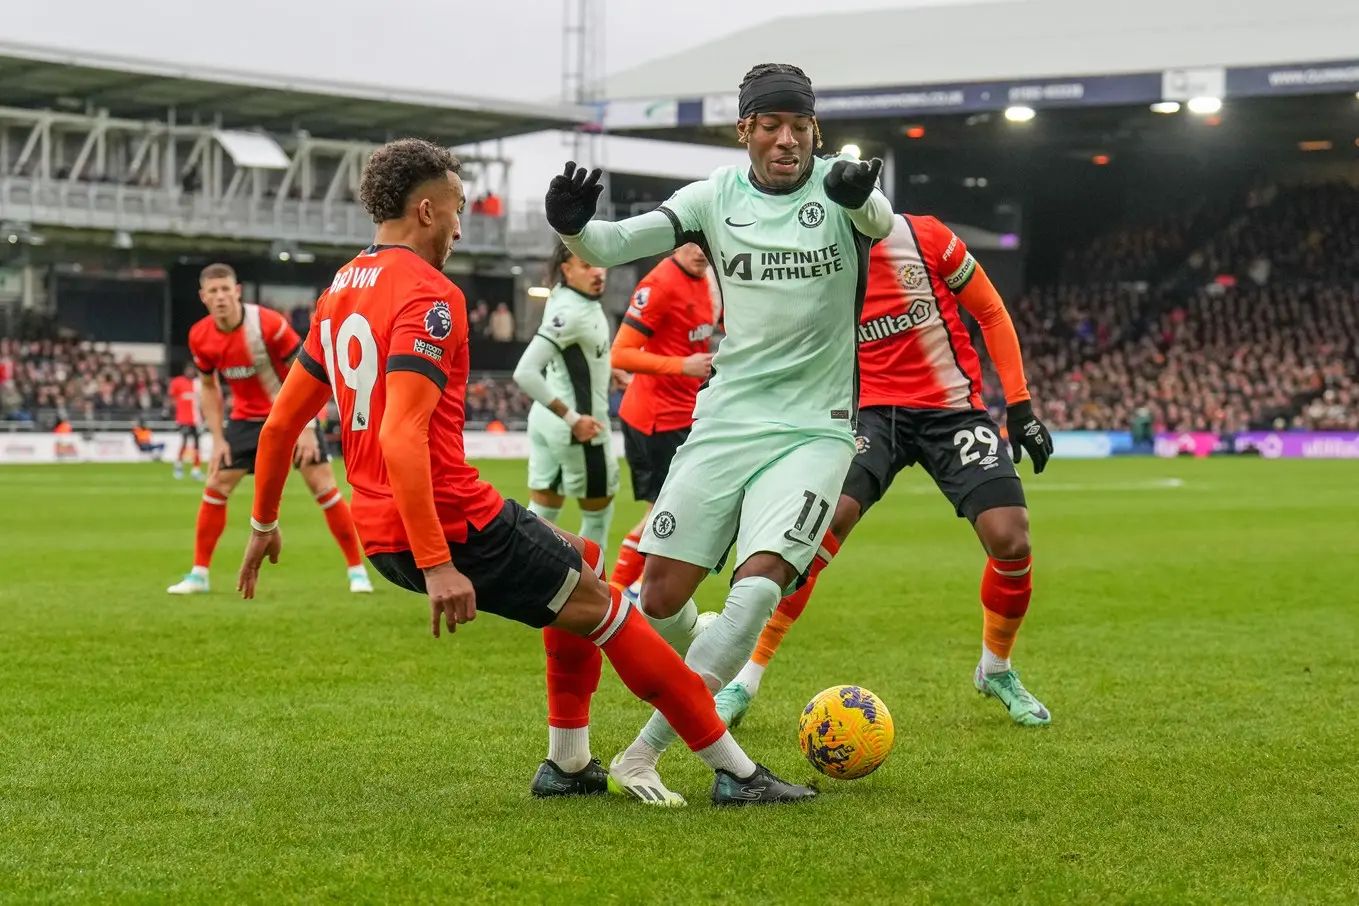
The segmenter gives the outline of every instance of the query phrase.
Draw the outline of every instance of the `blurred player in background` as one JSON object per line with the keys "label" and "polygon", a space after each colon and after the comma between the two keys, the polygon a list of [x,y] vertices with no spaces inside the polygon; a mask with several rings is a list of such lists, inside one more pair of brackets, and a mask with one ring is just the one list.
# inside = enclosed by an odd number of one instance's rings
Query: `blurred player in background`
{"label": "blurred player in background", "polygon": [[549,264],[549,279],[553,284],[538,331],[527,346],[514,372],[514,381],[533,402],[528,418],[530,511],[555,524],[567,496],[576,498],[582,514],[579,534],[606,550],[619,474],[612,446],[609,412],[610,367],[609,362],[609,323],[600,303],[606,284],[606,269],[590,265],[559,244]]}
{"label": "blurred player in background", "polygon": [[180,445],[174,467],[174,477],[182,480],[184,473],[184,460],[187,452],[192,448],[192,466],[191,479],[202,480],[200,445],[199,441],[201,420],[200,399],[200,384],[195,366],[190,361],[185,366],[182,374],[171,380],[169,387],[169,396],[174,406],[174,416],[180,439]]}
{"label": "blurred player in background", "polygon": [[[740,84],[737,139],[748,148],[749,166],[723,168],[679,190],[657,210],[615,223],[594,220],[600,172],[587,174],[573,163],[551,182],[545,201],[547,220],[569,248],[592,263],[607,266],[653,255],[696,241],[720,270],[726,334],[712,364],[712,380],[698,395],[693,430],[675,456],[639,546],[646,557],[641,592],[644,610],[668,641],[696,624],[691,596],[703,579],[721,567],[735,541],[736,565],[724,609],[691,643],[685,660],[716,691],[732,680],[745,662],[780,599],[808,569],[854,453],[855,318],[863,299],[870,243],[890,234],[893,217],[889,202],[875,186],[883,162],[815,157],[820,141],[813,87],[803,70],[787,64],[762,64],[750,70]],[[636,741],[610,765],[610,782],[626,792],[664,790],[656,764],[676,736],[661,714],[654,714]]]}
{"label": "blurred player in background", "polygon": [[710,264],[698,244],[686,243],[649,272],[636,287],[627,312],[614,339],[611,354],[611,366],[634,375],[623,396],[619,414],[635,500],[647,502],[643,518],[623,540],[612,576],[613,583],[625,589],[641,578],[645,559],[637,546],[675,454],[690,432],[697,393],[711,371],[710,341],[713,334],[713,303],[706,275]]}
{"label": "blurred player in background", "polygon": [[132,431],[134,440],[139,452],[153,456],[158,460],[163,453],[166,444],[156,442],[154,438],[154,432],[147,426],[143,420],[138,420],[134,425]]}
{"label": "blurred player in background", "polygon": [[818,576],[868,509],[885,495],[896,475],[906,466],[921,464],[960,516],[970,520],[988,557],[982,574],[983,646],[973,683],[978,691],[998,698],[1018,725],[1041,726],[1051,723],[1049,711],[1023,686],[1009,656],[1031,598],[1031,555],[1028,514],[1022,484],[1005,443],[983,403],[981,363],[959,309],[966,309],[979,323],[985,344],[998,373],[1006,396],[1008,434],[1018,460],[1029,451],[1037,474],[1042,472],[1052,452],[1052,436],[1033,412],[1016,332],[998,292],[961,240],[936,218],[898,214],[890,237],[871,253],[867,296],[859,324],[860,402],[856,456],[805,586],[782,600],[760,638],[754,654],[735,681],[718,693],[719,710],[732,727],[739,723],[758,689],[764,671],[787,631],[806,606]]}
{"label": "blurred player in background", "polygon": [[252,597],[263,558],[276,562],[281,546],[276,520],[291,451],[309,418],[333,393],[341,411],[342,444],[354,491],[354,510],[368,555],[383,577],[404,589],[429,596],[433,635],[473,619],[479,608],[542,630],[548,659],[549,748],[530,789],[538,797],[607,793],[607,777],[589,750],[589,706],[600,679],[602,651],[631,692],[667,714],[689,746],[716,772],[712,801],[724,805],[791,801],[815,795],[805,787],[787,784],[752,762],[727,732],[702,681],[603,578],[603,552],[594,542],[559,532],[512,500],[504,500],[464,459],[463,432],[469,360],[464,296],[440,270],[457,241],[464,198],[458,162],[447,150],[423,141],[402,139],[374,152],[361,179],[360,199],[378,224],[374,245],[341,270],[318,303],[305,345],[261,434],[252,532],[237,584],[245,598]]}
{"label": "blurred player in background", "polygon": [[[209,592],[209,568],[214,549],[225,527],[228,497],[245,476],[254,472],[259,433],[270,411],[289,363],[297,356],[302,342],[282,314],[258,305],[241,303],[241,289],[233,269],[226,264],[211,264],[200,275],[200,297],[210,313],[190,330],[189,345],[195,366],[201,374],[202,410],[213,438],[210,469],[197,520],[193,568],[182,580],[166,590],[173,595]],[[314,425],[297,443],[294,460],[346,559],[350,591],[358,593],[372,592],[350,510],[336,484],[319,424]],[[217,376],[227,381],[232,399],[230,418],[224,425],[222,395]]]}

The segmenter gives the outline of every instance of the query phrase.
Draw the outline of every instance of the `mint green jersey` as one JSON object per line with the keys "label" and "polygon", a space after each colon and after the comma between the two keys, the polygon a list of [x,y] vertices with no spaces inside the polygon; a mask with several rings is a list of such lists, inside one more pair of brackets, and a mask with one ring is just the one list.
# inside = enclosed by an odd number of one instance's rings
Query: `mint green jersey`
{"label": "mint green jersey", "polygon": [[[609,387],[611,378],[609,321],[599,301],[585,296],[563,284],[557,284],[547,300],[537,334],[551,342],[558,350],[546,369],[546,381],[553,395],[581,414],[590,415],[607,427],[609,423]],[[543,422],[568,441],[570,430],[563,421],[540,404],[535,402],[533,410],[542,410]]]}
{"label": "mint green jersey", "polygon": [[796,189],[779,195],[752,184],[747,167],[725,167],[675,193],[662,207],[676,229],[675,244],[692,241],[705,248],[721,287],[725,335],[713,362],[713,377],[698,398],[694,416],[744,422],[761,422],[849,433],[856,406],[856,326],[866,287],[870,239],[855,228],[847,211],[826,197],[822,182],[834,159],[816,159],[809,177]]}

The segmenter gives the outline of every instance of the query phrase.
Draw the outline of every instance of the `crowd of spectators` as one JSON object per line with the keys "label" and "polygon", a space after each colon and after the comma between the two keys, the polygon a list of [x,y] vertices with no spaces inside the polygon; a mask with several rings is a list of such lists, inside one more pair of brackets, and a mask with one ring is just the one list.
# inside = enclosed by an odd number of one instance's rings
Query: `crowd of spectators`
{"label": "crowd of spectators", "polygon": [[1355,353],[1359,346],[1359,284],[1344,286],[1297,283],[1274,287],[1224,287],[1211,284],[1184,306],[1168,311],[1135,342],[1107,349],[1067,369],[1048,373],[1036,362],[1033,382],[1046,419],[1056,428],[1079,429],[1127,427],[1144,408],[1158,430],[1224,433],[1270,428],[1351,429],[1359,423],[1359,414],[1346,405],[1355,401]]}
{"label": "crowd of spectators", "polygon": [[158,367],[117,358],[105,344],[63,339],[22,340],[0,339],[0,418],[27,422],[79,420],[126,420],[158,415],[166,406],[166,380]]}
{"label": "crowd of spectators", "polygon": [[498,422],[506,425],[522,422],[526,417],[532,402],[518,388],[509,376],[489,374],[474,375],[468,386],[466,399],[467,417],[468,422]]}
{"label": "crowd of spectators", "polygon": [[[1227,433],[1251,429],[1359,430],[1359,196],[1359,189],[1343,184],[1253,189],[1229,217],[1223,208],[1204,207],[1180,220],[1170,235],[1190,235],[1210,224],[1218,227],[1192,248],[1175,240],[1154,240],[1150,234],[1130,229],[1102,238],[1067,259],[1082,272],[1103,278],[1032,291],[1010,305],[1025,353],[1026,372],[1044,418],[1053,429],[1125,429],[1145,418],[1155,430]],[[992,409],[1003,409],[1003,395],[992,370],[987,368],[984,392]]]}

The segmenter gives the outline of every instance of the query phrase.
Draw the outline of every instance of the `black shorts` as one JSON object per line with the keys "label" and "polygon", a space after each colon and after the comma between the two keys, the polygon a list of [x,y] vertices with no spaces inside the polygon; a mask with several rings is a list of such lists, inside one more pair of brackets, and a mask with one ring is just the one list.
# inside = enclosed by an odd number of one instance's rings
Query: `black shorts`
{"label": "black shorts", "polygon": [[[242,420],[229,420],[224,431],[231,458],[230,469],[244,469],[247,474],[255,474],[255,458],[264,421]],[[329,447],[321,430],[318,426],[315,430],[318,441],[319,451],[317,463],[326,463],[330,461]]]}
{"label": "black shorts", "polygon": [[901,469],[919,463],[954,507],[957,515],[973,522],[982,511],[1005,506],[1026,506],[1022,485],[1006,442],[985,410],[924,410],[887,406],[873,406],[859,410],[856,443],[858,451],[848,473],[842,493],[856,500],[864,513],[882,498]]}
{"label": "black shorts", "polygon": [[[546,523],[509,498],[500,512],[480,531],[470,529],[466,542],[448,542],[453,565],[472,582],[476,595],[476,610],[488,612],[540,629],[552,623],[579,582],[583,562],[579,553]],[[412,592],[426,594],[425,577],[410,551],[377,553],[368,557],[376,570],[391,583]]]}
{"label": "black shorts", "polygon": [[196,425],[182,425],[178,425],[178,430],[183,443],[198,448],[200,432]]}
{"label": "black shorts", "polygon": [[690,428],[646,434],[625,423],[621,422],[624,441],[625,455],[632,478],[634,499],[654,503],[658,497],[676,452],[690,434]]}

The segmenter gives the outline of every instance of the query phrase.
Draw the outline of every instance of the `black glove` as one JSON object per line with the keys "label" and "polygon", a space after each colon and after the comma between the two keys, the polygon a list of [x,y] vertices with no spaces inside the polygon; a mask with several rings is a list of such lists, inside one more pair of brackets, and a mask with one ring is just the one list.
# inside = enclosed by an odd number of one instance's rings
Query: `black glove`
{"label": "black glove", "polygon": [[882,159],[874,158],[867,162],[844,159],[835,161],[824,179],[824,190],[828,198],[841,207],[852,210],[857,210],[865,204],[875,187],[883,164]]}
{"label": "black glove", "polygon": [[1007,433],[1014,451],[1014,461],[1018,464],[1022,459],[1023,451],[1027,450],[1032,458],[1035,475],[1043,471],[1054,449],[1053,438],[1047,427],[1034,415],[1031,401],[1026,400],[1007,407]]}
{"label": "black glove", "polygon": [[600,183],[602,172],[598,167],[587,174],[585,168],[578,168],[575,162],[568,162],[562,175],[556,176],[551,180],[545,199],[545,213],[550,226],[561,236],[574,236],[581,232],[594,216],[598,199],[604,188]]}

